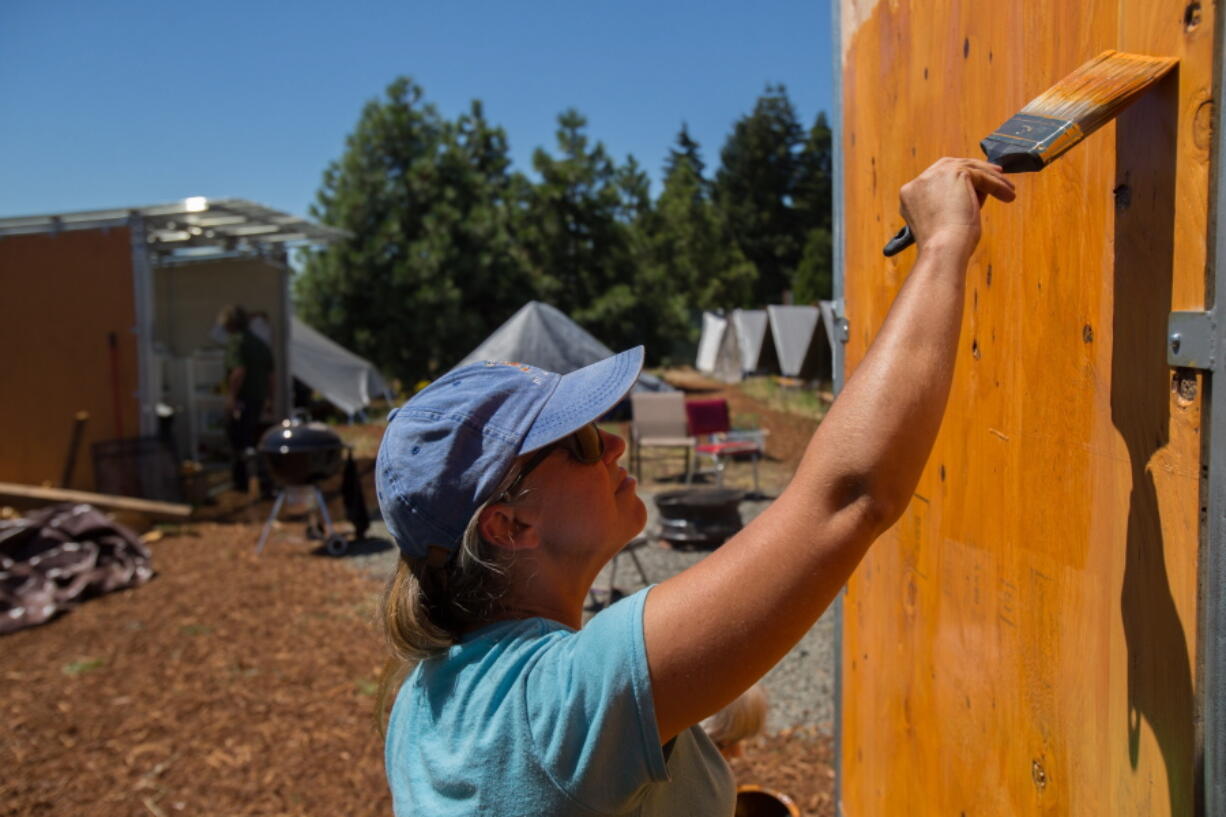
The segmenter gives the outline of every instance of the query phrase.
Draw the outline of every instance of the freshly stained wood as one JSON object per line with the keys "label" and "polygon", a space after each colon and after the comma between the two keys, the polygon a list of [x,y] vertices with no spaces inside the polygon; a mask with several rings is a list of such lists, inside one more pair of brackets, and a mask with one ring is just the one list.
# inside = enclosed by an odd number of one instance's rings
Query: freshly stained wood
{"label": "freshly stained wood", "polygon": [[1016,176],[1017,203],[985,206],[983,239],[970,265],[959,357],[945,422],[914,499],[901,521],[870,550],[845,596],[841,754],[843,813],[850,817],[897,815],[1171,815],[1192,813],[1196,770],[1196,671],[1202,376],[1165,365],[1167,313],[1204,308],[1212,111],[1214,7],[1199,3],[1195,14],[1153,0],[1077,3],[844,0],[842,116],[848,368],[854,372],[914,261],[914,252],[884,259],[880,248],[898,221],[898,188],[941,155],[980,155],[977,141],[1053,83],[1107,48],[1180,61],[1118,117],[1038,175]]}

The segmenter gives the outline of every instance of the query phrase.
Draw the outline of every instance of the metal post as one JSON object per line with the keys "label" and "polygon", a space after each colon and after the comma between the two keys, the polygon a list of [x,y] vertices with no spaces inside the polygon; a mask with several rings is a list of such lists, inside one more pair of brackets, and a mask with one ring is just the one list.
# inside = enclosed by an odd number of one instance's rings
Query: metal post
{"label": "metal post", "polygon": [[146,235],[145,219],[133,210],[128,219],[131,245],[135,324],[132,329],[136,337],[138,376],[139,434],[144,437],[156,433],[155,408],[161,395],[154,393],[154,384],[160,383],[161,378],[155,375],[153,368],[157,363],[153,351],[153,302],[152,267]]}
{"label": "metal post", "polygon": [[[1226,583],[1226,554],[1222,551],[1226,535],[1226,399],[1215,399],[1215,373],[1205,372],[1203,392],[1208,419],[1202,439],[1202,491],[1202,506],[1208,514],[1202,525],[1199,571],[1199,698],[1201,718],[1203,814],[1212,817],[1226,816],[1226,609],[1222,590]],[[1206,280],[1206,307],[1211,313],[1216,312],[1216,292],[1226,290],[1226,183],[1222,173],[1222,162],[1226,154],[1226,120],[1221,102],[1215,105],[1210,204],[1211,255]],[[1215,15],[1214,95],[1220,94],[1225,82],[1222,47],[1226,39],[1226,15],[1219,6]],[[1216,321],[1212,329],[1217,349],[1226,348],[1226,321]]]}
{"label": "metal post", "polygon": [[[835,89],[831,130],[832,142],[832,245],[833,293],[837,320],[840,330],[833,346],[833,390],[836,397],[841,392],[845,378],[845,344],[848,338],[842,328],[846,326],[843,191],[844,174],[842,129],[843,115],[841,0],[831,0],[831,49],[833,61],[833,80]],[[847,590],[843,587],[832,604],[834,643],[833,695],[834,788],[835,815],[844,815],[842,799],[842,740],[844,599]]]}

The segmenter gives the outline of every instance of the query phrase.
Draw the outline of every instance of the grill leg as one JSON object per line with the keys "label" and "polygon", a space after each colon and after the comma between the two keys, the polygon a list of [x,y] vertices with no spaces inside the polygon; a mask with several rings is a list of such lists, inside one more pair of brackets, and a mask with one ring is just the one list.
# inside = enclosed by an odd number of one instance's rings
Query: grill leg
{"label": "grill leg", "polygon": [[317,505],[325,525],[325,540],[334,533],[331,519],[327,509],[325,498],[317,485],[312,485],[316,500]]}
{"label": "grill leg", "polygon": [[617,561],[617,557],[621,554],[619,553],[614,556],[610,563],[610,569],[608,587],[607,585],[608,601],[606,602],[611,604],[615,585],[615,580]]}
{"label": "grill leg", "polygon": [[280,510],[285,500],[286,494],[286,490],[281,490],[278,494],[270,514],[266,521],[257,545],[256,554],[260,556],[272,527],[278,516]]}
{"label": "grill leg", "polygon": [[633,550],[626,550],[627,555],[629,555],[639,574],[644,586],[649,586],[651,582],[644,569]]}

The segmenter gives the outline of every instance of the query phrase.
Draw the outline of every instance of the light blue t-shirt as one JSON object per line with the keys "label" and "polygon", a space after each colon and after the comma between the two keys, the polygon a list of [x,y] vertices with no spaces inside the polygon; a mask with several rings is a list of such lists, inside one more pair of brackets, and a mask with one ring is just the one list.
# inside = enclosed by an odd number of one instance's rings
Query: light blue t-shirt
{"label": "light blue t-shirt", "polygon": [[535,817],[606,815],[731,817],[736,803],[732,774],[713,743],[698,726],[682,732],[666,749],[660,746],[643,634],[643,607],[648,590],[643,590],[598,613],[579,631],[543,618],[499,622],[478,630],[448,652],[417,665],[399,692],[388,725],[385,760],[396,816],[401,817]]}

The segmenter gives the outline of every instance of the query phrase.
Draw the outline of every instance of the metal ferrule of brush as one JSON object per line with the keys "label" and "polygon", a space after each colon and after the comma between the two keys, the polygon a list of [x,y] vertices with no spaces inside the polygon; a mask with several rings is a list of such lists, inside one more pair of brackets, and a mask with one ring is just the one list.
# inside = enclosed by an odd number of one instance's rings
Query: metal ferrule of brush
{"label": "metal ferrule of brush", "polygon": [[1084,134],[1076,122],[1028,114],[1020,113],[1015,115],[989,136],[980,142],[980,146],[989,161],[1000,166],[1007,173],[1033,172],[1038,171],[1083,139]]}

